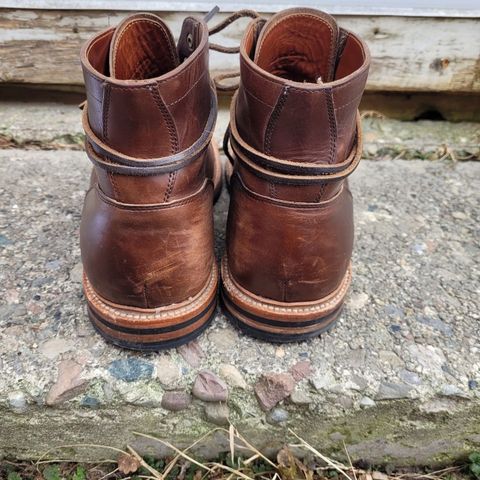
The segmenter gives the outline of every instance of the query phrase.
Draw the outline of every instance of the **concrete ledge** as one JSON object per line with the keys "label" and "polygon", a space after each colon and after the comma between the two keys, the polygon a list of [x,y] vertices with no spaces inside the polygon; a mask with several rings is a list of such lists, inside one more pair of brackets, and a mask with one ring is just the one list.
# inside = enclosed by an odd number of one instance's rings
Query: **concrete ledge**
{"label": "concrete ledge", "polygon": [[[449,158],[454,160],[472,160],[480,158],[480,124],[467,122],[454,123],[450,122],[422,120],[414,122],[403,121],[380,117],[374,112],[364,112],[363,126],[364,148],[365,158],[425,159],[432,160],[442,158]],[[34,103],[2,102],[0,112],[0,148],[8,147],[46,149],[83,149],[84,141],[80,112],[76,105],[42,102]],[[229,97],[220,97],[220,106],[215,137],[219,145],[222,146],[223,134],[229,120]]]}
{"label": "concrete ledge", "polygon": [[[480,447],[479,222],[480,164],[475,162],[363,161],[351,182],[356,208],[356,241],[353,284],[344,314],[333,331],[307,343],[279,346],[258,342],[236,332],[219,311],[212,327],[193,345],[161,354],[141,355],[109,347],[94,332],[87,319],[82,292],[78,232],[82,201],[91,167],[82,152],[2,150],[0,156],[0,456],[36,458],[57,445],[92,443],[122,447],[128,442],[144,453],[160,450],[158,446],[134,436],[135,431],[156,435],[184,447],[211,429],[231,421],[251,442],[268,452],[279,448],[286,439],[288,426],[326,454],[342,457],[343,440],[354,460],[402,465],[445,463]],[[111,456],[107,450],[74,447],[49,453],[56,458],[95,460]],[[222,253],[228,197],[225,191],[216,207],[217,255]],[[196,454],[209,457],[229,448],[225,434],[217,432]],[[215,389],[204,392],[198,374],[210,370]],[[226,402],[206,402],[197,398],[226,398]],[[263,408],[278,401],[268,412]]]}

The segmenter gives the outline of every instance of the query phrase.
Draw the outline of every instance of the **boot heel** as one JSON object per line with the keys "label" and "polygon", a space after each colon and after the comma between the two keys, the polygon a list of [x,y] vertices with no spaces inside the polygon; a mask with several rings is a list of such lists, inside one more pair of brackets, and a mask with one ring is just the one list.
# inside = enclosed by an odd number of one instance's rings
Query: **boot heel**
{"label": "boot heel", "polygon": [[229,272],[227,259],[224,257],[221,268],[222,283],[221,290],[221,301],[225,312],[234,325],[247,334],[266,341],[278,343],[298,342],[315,337],[327,331],[334,326],[341,313],[345,296],[351,280],[351,272],[350,267],[339,287],[327,297],[318,301],[289,303],[276,301],[258,296],[246,290],[236,283]]}
{"label": "boot heel", "polygon": [[83,284],[88,306],[88,315],[96,331],[102,335],[109,342],[124,348],[143,351],[157,351],[176,347],[191,341],[201,334],[209,325],[215,313],[218,278],[218,269],[214,264],[210,278],[203,290],[195,297],[190,299],[185,302],[151,309],[143,309],[114,304],[99,296],[95,291],[85,274]]}

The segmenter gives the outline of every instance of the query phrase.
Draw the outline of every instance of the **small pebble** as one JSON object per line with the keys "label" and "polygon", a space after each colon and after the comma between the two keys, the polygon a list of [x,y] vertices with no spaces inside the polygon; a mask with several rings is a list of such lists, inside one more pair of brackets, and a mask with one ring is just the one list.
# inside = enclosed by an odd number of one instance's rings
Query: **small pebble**
{"label": "small pebble", "polygon": [[287,421],[289,417],[289,414],[285,409],[281,408],[274,408],[274,409],[270,411],[267,415],[267,422],[272,424],[276,424],[283,423]]}
{"label": "small pebble", "polygon": [[216,425],[221,426],[225,426],[229,424],[229,409],[226,403],[216,403],[210,402],[205,405],[205,416],[208,421]]}
{"label": "small pebble", "polygon": [[142,379],[151,378],[154,369],[153,365],[149,362],[130,357],[126,359],[118,359],[110,363],[108,370],[113,377],[127,382],[131,382]]}

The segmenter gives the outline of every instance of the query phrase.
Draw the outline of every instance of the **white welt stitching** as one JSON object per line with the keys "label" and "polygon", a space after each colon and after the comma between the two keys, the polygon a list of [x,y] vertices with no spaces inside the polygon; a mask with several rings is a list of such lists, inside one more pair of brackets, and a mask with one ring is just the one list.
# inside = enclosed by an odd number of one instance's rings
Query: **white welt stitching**
{"label": "white welt stitching", "polygon": [[96,293],[84,273],[84,289],[88,301],[93,304],[98,311],[110,318],[114,317],[119,319],[123,319],[143,321],[149,321],[173,319],[183,314],[189,313],[202,306],[211,294],[212,289],[216,288],[218,274],[216,265],[214,265],[209,281],[206,287],[197,299],[187,305],[166,311],[162,311],[165,307],[153,309],[148,313],[137,312],[127,313],[127,311],[112,307],[104,302]]}
{"label": "white welt stitching", "polygon": [[281,307],[264,302],[258,301],[246,295],[235,286],[230,275],[227,262],[227,257],[225,256],[222,260],[222,265],[221,265],[223,285],[226,289],[234,298],[238,298],[249,305],[273,312],[286,313],[290,314],[295,313],[310,313],[315,312],[319,313],[330,310],[334,307],[338,305],[348,289],[351,279],[351,271],[350,266],[348,269],[341,284],[333,296],[330,300],[313,305],[302,307]]}

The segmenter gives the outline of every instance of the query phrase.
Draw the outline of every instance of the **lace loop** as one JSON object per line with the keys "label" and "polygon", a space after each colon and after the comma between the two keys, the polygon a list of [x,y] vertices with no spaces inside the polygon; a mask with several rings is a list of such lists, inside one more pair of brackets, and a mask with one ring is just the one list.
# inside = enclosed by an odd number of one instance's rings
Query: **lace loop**
{"label": "lace loop", "polygon": [[[248,9],[242,9],[229,15],[221,22],[209,29],[209,35],[211,36],[223,30],[237,20],[245,17],[255,19],[259,18],[260,16],[256,11]],[[236,72],[224,73],[216,75],[213,79],[217,91],[226,92],[233,92],[238,89],[238,83],[231,85],[222,84],[222,81],[229,78],[235,78],[239,76],[239,71]],[[209,49],[222,53],[229,54],[237,54],[240,50],[240,46],[231,47],[225,46],[215,43],[209,42]],[[212,18],[213,9],[208,16],[208,20]]]}

